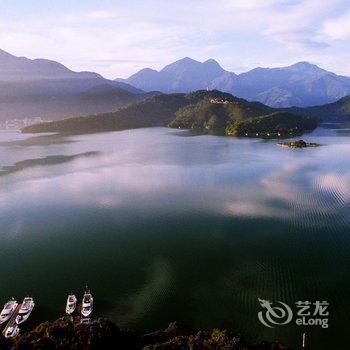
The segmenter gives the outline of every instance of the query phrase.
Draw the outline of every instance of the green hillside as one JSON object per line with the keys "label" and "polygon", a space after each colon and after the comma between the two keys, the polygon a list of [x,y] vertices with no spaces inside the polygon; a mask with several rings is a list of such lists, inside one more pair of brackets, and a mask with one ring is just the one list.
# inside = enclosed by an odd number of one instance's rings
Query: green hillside
{"label": "green hillside", "polygon": [[171,95],[159,95],[153,96],[145,100],[111,112],[92,115],[84,117],[76,117],[64,119],[57,121],[34,125],[23,128],[21,132],[28,133],[52,132],[71,133],[79,133],[98,132],[130,129],[162,125],[166,125],[171,119],[177,110],[187,103],[183,94],[173,94]]}
{"label": "green hillside", "polygon": [[206,96],[198,102],[186,106],[180,109],[175,113],[175,117],[169,124],[170,127],[178,128],[195,129],[235,136],[257,136],[266,137],[279,135],[298,135],[307,130],[313,130],[317,125],[316,119],[310,118],[306,118],[298,116],[288,112],[280,111],[257,102],[249,102],[245,100],[236,98],[228,94],[221,94],[215,98]]}
{"label": "green hillside", "polygon": [[132,104],[112,112],[81,117],[65,119],[58,121],[29,126],[21,130],[25,133],[52,132],[69,133],[83,133],[121,130],[157,126],[168,126],[174,128],[196,129],[207,132],[231,135],[241,135],[254,136],[250,133],[262,133],[264,137],[269,133],[299,134],[305,131],[316,127],[316,122],[307,118],[299,117],[290,113],[282,112],[257,102],[250,102],[216,90],[212,91],[201,90],[192,93],[184,94],[179,93],[166,95],[162,94],[153,96],[143,101]]}
{"label": "green hillside", "polygon": [[317,121],[313,118],[307,118],[299,116],[286,112],[279,112],[279,111],[267,115],[250,118],[230,124],[227,128],[226,132],[228,135],[241,136],[260,136],[268,136],[277,134],[281,136],[288,135],[299,135],[306,131],[312,130],[317,127]]}
{"label": "green hillside", "polygon": [[347,96],[333,103],[305,108],[301,108],[295,107],[288,109],[290,112],[305,116],[311,116],[319,118],[325,121],[329,121],[350,122],[350,96]]}

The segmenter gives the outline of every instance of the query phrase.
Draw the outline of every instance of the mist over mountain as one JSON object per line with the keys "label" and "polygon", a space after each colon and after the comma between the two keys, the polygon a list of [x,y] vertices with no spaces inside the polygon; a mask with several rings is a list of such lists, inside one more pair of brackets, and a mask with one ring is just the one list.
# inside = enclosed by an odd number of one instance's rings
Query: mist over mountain
{"label": "mist over mountain", "polygon": [[51,60],[43,59],[29,59],[25,57],[17,57],[0,49],[0,81],[17,82],[45,80],[77,79],[83,79],[102,78],[102,76],[96,73],[90,72],[76,72],[72,71],[60,63]]}
{"label": "mist over mountain", "polygon": [[[0,49],[0,120],[28,117],[41,117],[47,119],[55,119],[64,117],[102,112],[115,108],[130,102],[138,101],[142,96],[142,91],[126,83],[108,80],[93,72],[74,72],[58,62],[44,59],[30,59],[23,57],[17,57]],[[84,94],[90,98],[83,98]]]}
{"label": "mist over mountain", "polygon": [[224,70],[213,58],[203,62],[199,62],[187,57],[165,66],[160,72],[146,68],[126,79],[109,80],[94,72],[74,72],[58,62],[44,59],[31,59],[15,56],[0,49],[0,121],[8,119],[30,117],[41,117],[45,119],[57,119],[106,112],[143,99],[159,91],[166,93],[189,92],[207,88],[220,90],[251,101],[259,101],[271,107],[282,108],[294,106],[303,107],[332,103],[347,95],[350,95],[350,78],[334,74],[307,62],[300,62],[289,67],[275,68],[256,68],[245,73],[237,74]]}
{"label": "mist over mountain", "polygon": [[295,107],[287,109],[289,112],[304,116],[312,116],[321,119],[326,122],[350,122],[350,96],[346,96],[337,101],[336,102],[319,106],[315,106],[306,108]]}
{"label": "mist over mountain", "polygon": [[250,100],[258,101],[273,107],[287,107],[296,106],[303,107],[330,103],[350,94],[350,78],[337,75],[307,62],[300,62],[287,67],[275,68],[256,68],[238,75],[223,69],[215,60],[211,59],[202,63],[189,58],[184,58],[168,65],[159,72],[148,68],[142,70],[125,79],[116,79],[120,82],[125,82],[145,91],[158,90],[166,93],[177,92],[188,92],[208,88],[228,92],[236,96]]}

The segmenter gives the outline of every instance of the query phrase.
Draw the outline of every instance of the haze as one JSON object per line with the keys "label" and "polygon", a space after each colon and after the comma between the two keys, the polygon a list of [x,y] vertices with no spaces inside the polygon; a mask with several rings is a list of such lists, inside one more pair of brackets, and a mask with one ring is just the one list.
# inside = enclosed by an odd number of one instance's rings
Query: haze
{"label": "haze", "polygon": [[108,78],[126,77],[144,67],[159,69],[170,62],[186,56],[202,61],[211,58],[217,59],[225,69],[238,73],[258,66],[269,67],[284,66],[300,61],[308,61],[339,74],[350,75],[350,54],[347,49],[350,43],[350,3],[346,0],[328,0],[278,1],[274,0],[214,1],[179,0],[173,3],[155,0],[141,1],[105,1],[90,0],[79,3],[65,0],[58,2],[33,0],[24,2],[5,0],[0,2],[0,48],[19,56],[34,58],[43,57],[61,62],[73,70],[85,70],[97,72]]}

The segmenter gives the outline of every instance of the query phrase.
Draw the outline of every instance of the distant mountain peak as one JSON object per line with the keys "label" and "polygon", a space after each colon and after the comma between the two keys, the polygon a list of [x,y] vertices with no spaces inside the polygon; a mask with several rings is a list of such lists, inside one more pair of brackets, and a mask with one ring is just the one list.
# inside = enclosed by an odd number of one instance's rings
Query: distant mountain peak
{"label": "distant mountain peak", "polygon": [[190,69],[197,66],[201,64],[201,62],[195,60],[189,57],[185,57],[185,58],[180,59],[170,64],[165,66],[161,71],[162,72],[167,72],[174,71],[180,69]]}
{"label": "distant mountain peak", "polygon": [[123,81],[145,91],[160,91],[165,93],[180,92],[189,92],[209,88],[231,93],[236,96],[250,100],[261,102],[273,107],[308,106],[333,102],[342,97],[350,94],[350,77],[340,76],[323,69],[312,63],[303,61],[288,66],[265,68],[259,67],[237,75],[222,68],[216,60],[211,58],[203,62],[197,61],[189,57],[185,57],[169,64],[159,71],[149,70],[141,70]]}
{"label": "distant mountain peak", "polygon": [[[142,79],[148,80],[152,78],[153,76],[158,74],[158,71],[155,70],[150,68],[146,68],[142,69],[136,73],[129,77],[129,79],[133,79],[133,77],[138,77]],[[116,79],[116,81],[124,81],[124,79]]]}
{"label": "distant mountain peak", "polygon": [[177,73],[187,71],[201,71],[205,74],[213,74],[216,76],[220,74],[225,73],[225,70],[221,67],[217,61],[211,58],[203,62],[198,61],[193,59],[189,57],[185,57],[164,67],[161,71],[166,73],[171,72]]}
{"label": "distant mountain peak", "polygon": [[31,59],[24,57],[15,56],[5,51],[0,49],[0,81],[15,82],[35,81],[44,80],[80,79],[94,79],[96,78],[103,79],[99,74],[91,72],[74,72],[62,64],[53,60],[43,59]]}
{"label": "distant mountain peak", "polygon": [[208,59],[202,63],[206,64],[213,64],[220,65],[215,59],[211,58],[209,59]]}
{"label": "distant mountain peak", "polygon": [[302,61],[298,62],[290,66],[293,67],[308,68],[316,66],[316,65],[306,61]]}
{"label": "distant mountain peak", "polygon": [[17,57],[1,49],[0,50],[0,63],[5,61],[5,62],[7,61],[16,59]]}
{"label": "distant mountain peak", "polygon": [[299,72],[304,73],[311,72],[309,73],[322,72],[326,72],[325,70],[321,68],[314,64],[310,63],[306,61],[301,61],[285,68],[295,70]]}
{"label": "distant mountain peak", "polygon": [[204,66],[205,65],[214,67],[219,68],[222,70],[224,70],[218,62],[214,59],[211,58],[203,62]]}
{"label": "distant mountain peak", "polygon": [[12,57],[14,56],[9,53],[1,49],[0,50],[0,56],[12,56]]}
{"label": "distant mountain peak", "polygon": [[139,71],[140,72],[156,72],[156,70],[149,68],[144,68]]}
{"label": "distant mountain peak", "polygon": [[191,58],[187,56],[183,58],[178,60],[175,62],[174,63],[178,62],[191,63],[200,63],[200,62]]}

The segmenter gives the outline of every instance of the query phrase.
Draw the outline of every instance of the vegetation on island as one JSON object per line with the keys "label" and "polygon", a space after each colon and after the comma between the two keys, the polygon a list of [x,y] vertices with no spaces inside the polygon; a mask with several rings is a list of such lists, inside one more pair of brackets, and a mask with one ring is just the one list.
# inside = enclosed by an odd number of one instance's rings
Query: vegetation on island
{"label": "vegetation on island", "polygon": [[246,118],[255,117],[270,113],[275,109],[256,102],[250,102],[233,96],[227,93],[223,93],[218,91],[214,91],[210,92],[196,92],[201,95],[199,100],[194,99],[192,103],[180,109],[175,113],[175,117],[169,125],[170,127],[192,129],[198,129],[220,133],[225,133],[226,128],[234,122],[246,119]]}
{"label": "vegetation on island", "polygon": [[81,133],[113,131],[155,126],[164,126],[170,121],[176,111],[183,106],[187,102],[183,94],[178,94],[164,95],[160,94],[149,98],[145,100],[114,111],[82,117],[67,118],[61,120],[33,125],[23,128],[21,132],[28,133],[53,132],[76,134]]}
{"label": "vegetation on island", "polygon": [[157,126],[168,126],[174,128],[196,129],[202,131],[228,135],[270,137],[284,135],[299,135],[306,131],[314,129],[317,125],[316,119],[302,117],[286,112],[277,110],[258,102],[250,102],[216,90],[210,91],[199,90],[195,92],[186,94],[180,93],[155,95],[143,101],[129,105],[112,112],[93,115],[85,117],[69,118],[57,121],[28,126],[21,130],[25,133],[50,132],[69,133],[81,133],[111,131]]}
{"label": "vegetation on island", "polygon": [[288,110],[293,113],[303,116],[311,116],[319,118],[326,122],[348,122],[350,114],[350,96],[346,96],[335,102],[323,105],[303,108],[297,107],[289,108]]}
{"label": "vegetation on island", "polygon": [[190,327],[175,322],[170,324],[166,329],[143,335],[140,335],[133,331],[120,329],[115,324],[110,321],[102,319],[98,319],[90,324],[84,324],[74,323],[64,317],[54,322],[46,322],[38,326],[31,331],[21,333],[13,339],[0,338],[0,350],[61,349],[65,349],[69,350],[74,349],[97,349],[148,350],[172,350],[176,349],[211,350],[293,350],[278,342],[270,342],[264,341],[257,344],[251,345],[247,343],[239,336],[231,332],[224,330],[215,329],[211,331],[197,331]]}
{"label": "vegetation on island", "polygon": [[317,125],[317,121],[312,118],[305,118],[286,112],[279,112],[279,111],[270,114],[235,122],[228,126],[226,131],[228,135],[245,136],[256,136],[267,137],[299,135],[307,131],[315,129]]}
{"label": "vegetation on island", "polygon": [[291,141],[287,142],[288,141],[283,142],[279,142],[278,145],[282,147],[295,148],[315,147],[317,147],[321,145],[317,143],[312,143],[306,142],[303,140],[293,140],[295,141]]}

